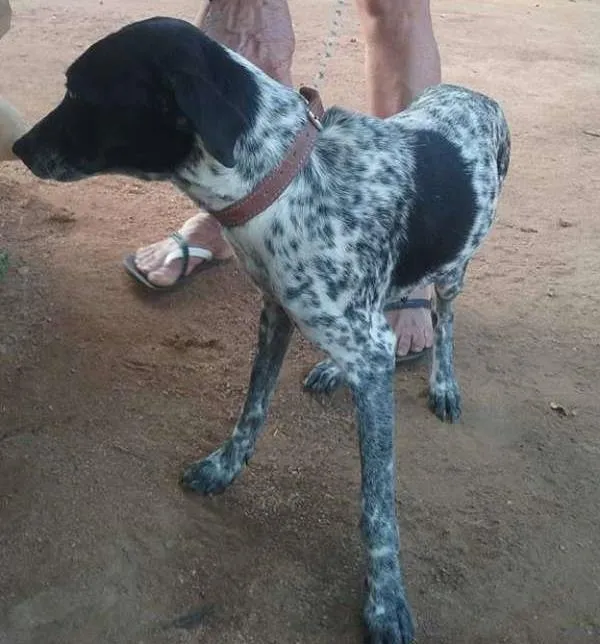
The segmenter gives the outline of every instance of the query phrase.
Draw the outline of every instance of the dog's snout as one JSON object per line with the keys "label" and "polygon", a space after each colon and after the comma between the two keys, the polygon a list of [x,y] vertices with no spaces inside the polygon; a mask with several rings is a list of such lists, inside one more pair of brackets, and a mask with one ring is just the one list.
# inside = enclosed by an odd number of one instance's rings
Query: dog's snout
{"label": "dog's snout", "polygon": [[36,136],[30,132],[21,137],[13,144],[12,151],[35,175],[41,178],[48,178],[48,163],[43,161],[44,154],[40,152],[39,146],[36,143]]}
{"label": "dog's snout", "polygon": [[30,141],[26,135],[24,135],[15,142],[12,147],[13,154],[23,161],[27,165],[29,165],[28,161],[31,157],[31,146]]}
{"label": "dog's snout", "polygon": [[83,176],[72,164],[67,162],[63,155],[53,146],[44,141],[44,137],[39,135],[36,128],[23,136],[14,143],[12,148],[13,152],[38,178],[62,181],[71,181],[79,179]]}

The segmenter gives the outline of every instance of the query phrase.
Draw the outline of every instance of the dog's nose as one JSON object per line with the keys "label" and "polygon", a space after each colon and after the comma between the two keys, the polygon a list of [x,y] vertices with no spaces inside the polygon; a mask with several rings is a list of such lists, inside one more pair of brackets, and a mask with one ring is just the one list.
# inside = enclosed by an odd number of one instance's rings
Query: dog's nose
{"label": "dog's nose", "polygon": [[20,138],[13,144],[12,148],[13,154],[27,164],[27,159],[30,155],[30,146],[26,135]]}
{"label": "dog's nose", "polygon": [[13,144],[12,148],[13,154],[24,163],[32,173],[41,178],[45,179],[50,177],[51,164],[47,162],[46,157],[40,150],[36,137],[28,133],[23,136]]}

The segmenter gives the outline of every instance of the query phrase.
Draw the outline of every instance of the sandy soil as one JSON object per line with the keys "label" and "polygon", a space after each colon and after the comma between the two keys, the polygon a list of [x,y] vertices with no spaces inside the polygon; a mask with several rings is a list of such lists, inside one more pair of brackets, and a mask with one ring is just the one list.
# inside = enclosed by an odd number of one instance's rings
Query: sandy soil
{"label": "sandy soil", "polygon": [[[194,210],[174,189],[117,178],[99,178],[75,185],[42,184],[16,163],[0,167],[0,247],[10,252],[11,268],[0,286],[0,644],[359,643],[362,567],[358,520],[359,461],[350,400],[345,391],[323,400],[303,394],[300,381],[318,354],[298,337],[287,360],[265,435],[250,467],[225,495],[212,499],[183,495],[177,484],[182,465],[209,452],[227,436],[243,399],[254,344],[259,297],[234,262],[203,275],[182,292],[158,298],[140,294],[120,269],[123,254],[170,231]],[[442,51],[444,77],[490,93],[503,103],[513,128],[513,160],[497,226],[473,264],[457,312],[457,367],[464,397],[464,419],[454,427],[441,424],[425,409],[425,365],[397,373],[399,511],[407,582],[422,642],[438,644],[600,642],[600,447],[598,369],[600,361],[600,222],[598,211],[600,132],[600,5],[586,0],[434,1],[435,25]],[[64,67],[91,42],[128,21],[159,13],[194,18],[195,1],[121,0],[16,1],[13,29],[0,43],[0,93],[19,105],[31,121],[42,116],[62,94]],[[327,101],[364,109],[362,47],[352,3],[322,89]],[[292,1],[297,31],[296,83],[312,81],[334,3],[321,0]]]}

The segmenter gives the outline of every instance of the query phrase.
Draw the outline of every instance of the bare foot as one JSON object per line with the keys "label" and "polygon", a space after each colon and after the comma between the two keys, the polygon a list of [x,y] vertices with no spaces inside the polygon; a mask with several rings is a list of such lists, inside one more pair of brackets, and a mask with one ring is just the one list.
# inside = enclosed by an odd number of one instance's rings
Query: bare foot
{"label": "bare foot", "polygon": [[[174,284],[180,275],[182,267],[182,258],[169,258],[170,254],[175,254],[179,247],[174,239],[169,237],[151,245],[138,249],[135,258],[136,267],[145,275],[148,281],[157,286],[165,287]],[[217,220],[205,213],[200,213],[187,220],[178,232],[190,246],[200,247],[209,251],[214,259],[221,260],[227,259],[233,255],[233,251],[222,235],[221,228]],[[187,267],[186,275],[190,274],[196,266],[205,261],[210,261],[205,258],[190,256]]]}
{"label": "bare foot", "polygon": [[[406,356],[409,352],[419,353],[433,345],[433,329],[431,311],[425,308],[403,309],[389,311],[386,316],[397,337],[397,345],[396,352],[398,356]],[[431,300],[433,292],[432,286],[416,289],[410,294],[409,299],[424,299]]]}

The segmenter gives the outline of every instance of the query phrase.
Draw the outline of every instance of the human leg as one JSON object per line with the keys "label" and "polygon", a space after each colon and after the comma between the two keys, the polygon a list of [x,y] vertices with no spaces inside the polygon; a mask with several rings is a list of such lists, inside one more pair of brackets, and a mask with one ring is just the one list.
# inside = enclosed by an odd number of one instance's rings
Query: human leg
{"label": "human leg", "polygon": [[[357,0],[365,42],[365,63],[369,111],[376,116],[387,117],[401,111],[424,89],[441,81],[440,55],[433,31],[429,0]],[[432,346],[433,338],[432,315],[427,307],[401,308],[388,311],[387,318],[398,339],[396,352],[398,356],[419,355],[423,350]],[[433,292],[431,285],[411,292],[410,300],[431,300]]]}

